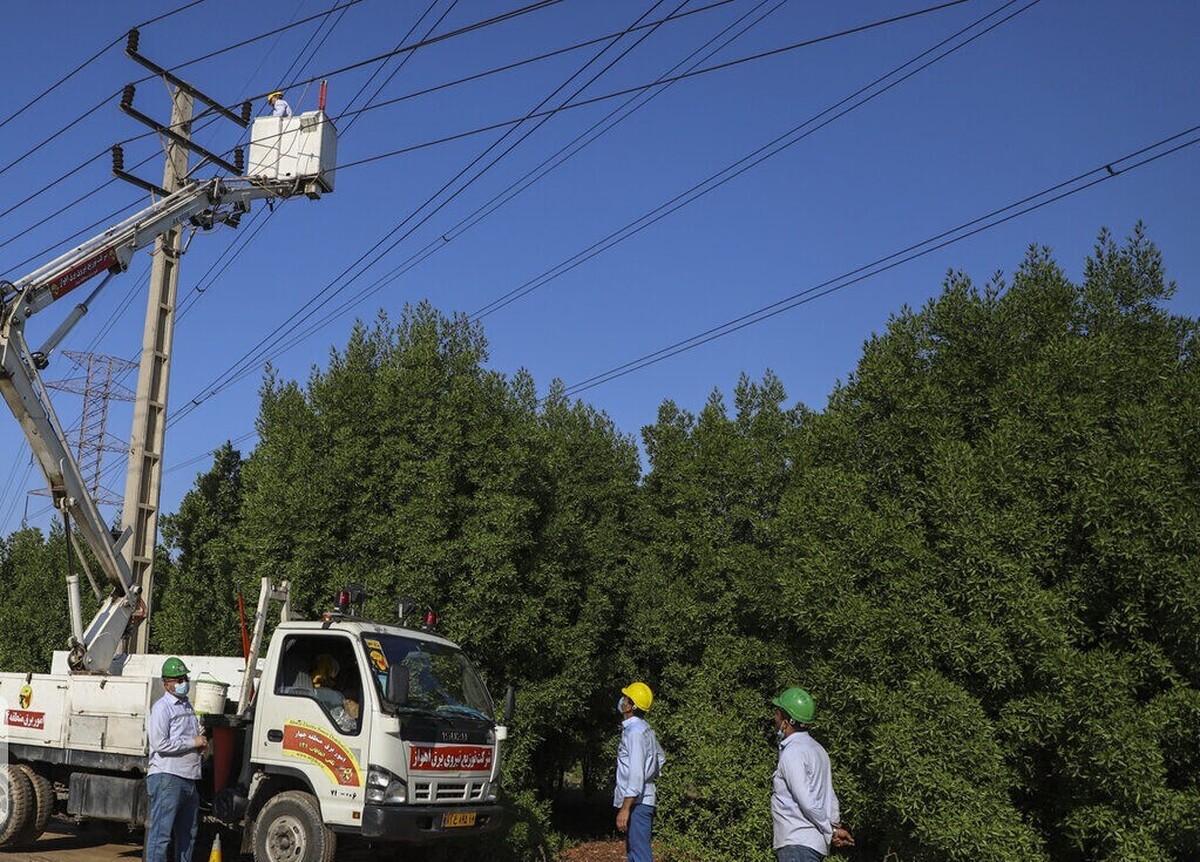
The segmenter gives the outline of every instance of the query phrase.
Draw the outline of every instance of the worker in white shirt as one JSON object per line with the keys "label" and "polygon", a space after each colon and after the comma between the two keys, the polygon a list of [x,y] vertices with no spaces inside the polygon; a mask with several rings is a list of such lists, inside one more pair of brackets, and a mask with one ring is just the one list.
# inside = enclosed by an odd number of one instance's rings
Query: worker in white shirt
{"label": "worker in white shirt", "polygon": [[288,102],[282,98],[284,91],[274,91],[267,96],[267,100],[272,109],[272,117],[288,117],[292,116],[292,110]]}
{"label": "worker in white shirt", "polygon": [[772,700],[776,733],[779,740],[779,762],[772,781],[773,848],[778,862],[821,862],[833,848],[854,846],[853,836],[840,822],[840,805],[832,785],[830,761],[827,752],[809,733],[815,714],[815,702],[808,692],[798,687],[790,687]]}
{"label": "worker in white shirt", "polygon": [[649,686],[642,682],[633,682],[622,690],[616,709],[622,718],[622,733],[617,755],[617,765],[613,804],[617,808],[616,825],[618,832],[625,833],[627,862],[652,862],[651,839],[656,802],[656,782],[666,757],[653,729],[643,717],[653,703],[653,694]]}
{"label": "worker in white shirt", "polygon": [[175,862],[192,862],[198,817],[199,795],[197,784],[201,774],[202,754],[208,743],[189,699],[189,670],[178,657],[169,657],[162,666],[162,683],[164,692],[151,708],[148,721],[149,759],[146,781],[149,799],[149,822],[145,839],[144,862],[166,862],[170,838],[175,837]]}

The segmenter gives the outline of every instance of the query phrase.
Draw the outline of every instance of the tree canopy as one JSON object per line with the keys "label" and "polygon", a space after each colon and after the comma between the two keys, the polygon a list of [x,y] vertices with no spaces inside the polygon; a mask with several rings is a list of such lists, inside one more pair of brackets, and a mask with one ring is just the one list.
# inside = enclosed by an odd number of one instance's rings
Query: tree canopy
{"label": "tree canopy", "polygon": [[[491,370],[481,327],[423,304],[363,325],[302,384],[269,373],[262,389],[258,445],[245,458],[227,445],[164,526],[163,578],[153,632],[162,650],[236,652],[236,597],[265,575],[292,580],[298,609],[315,614],[348,581],[367,587],[371,614],[390,618],[395,597],[410,594],[440,611],[446,633],[464,646],[497,694],[510,683],[520,690],[504,780],[516,824],[491,851],[494,858],[535,858],[558,842],[548,804],[565,782],[581,781],[603,813],[618,728],[612,705],[622,684],[643,678],[657,693],[650,716],[668,753],[656,833],[670,859],[770,859],[769,777],[774,767],[767,700],[783,687],[803,684],[819,704],[815,734],[829,750],[844,814],[860,840],[853,858],[911,860],[1186,860],[1200,853],[1200,326],[1167,310],[1172,291],[1159,253],[1139,228],[1121,245],[1104,232],[1075,284],[1044,248],[1031,248],[1012,278],[978,285],[956,272],[923,308],[899,310],[820,411],[789,402],[782,379],[739,380],[729,397],[717,390],[695,413],[665,399],[654,424],[643,429],[644,467],[635,442],[593,406],[566,398],[558,381],[541,400],[529,375]],[[22,530],[0,547],[3,576],[54,590],[54,538]],[[0,640],[8,666],[35,659],[38,638],[7,626]],[[65,614],[31,606],[46,631],[65,631]]]}

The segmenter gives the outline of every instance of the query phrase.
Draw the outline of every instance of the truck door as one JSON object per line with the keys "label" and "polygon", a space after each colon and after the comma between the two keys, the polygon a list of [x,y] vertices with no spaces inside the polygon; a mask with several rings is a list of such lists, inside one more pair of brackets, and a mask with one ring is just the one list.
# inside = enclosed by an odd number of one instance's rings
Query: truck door
{"label": "truck door", "polygon": [[355,642],[342,633],[287,635],[281,648],[278,670],[271,690],[256,707],[256,758],[271,770],[305,777],[320,801],[325,822],[360,827],[367,765],[367,744],[372,711],[363,704],[364,696],[371,697],[364,682]]}

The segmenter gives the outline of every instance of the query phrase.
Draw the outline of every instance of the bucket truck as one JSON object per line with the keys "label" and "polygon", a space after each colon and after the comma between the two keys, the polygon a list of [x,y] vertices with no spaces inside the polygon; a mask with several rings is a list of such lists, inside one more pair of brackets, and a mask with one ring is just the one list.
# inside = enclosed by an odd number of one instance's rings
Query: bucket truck
{"label": "bucket truck", "polygon": [[[381,623],[358,614],[365,596],[358,586],[341,591],[321,621],[294,620],[286,584],[263,580],[249,653],[243,657],[182,656],[195,684],[197,710],[212,733],[200,787],[206,819],[241,835],[241,849],[262,862],[330,862],[340,833],[378,841],[424,842],[491,831],[503,820],[497,796],[501,746],[514,705],[510,688],[501,718],[486,687],[460,648],[434,631],[431,610],[418,625],[406,625],[412,602],[400,602],[398,619]],[[165,657],[120,652],[147,611],[120,550],[130,530],[113,537],[89,492],[39,376],[51,354],[108,280],[128,268],[132,255],[175,226],[235,226],[254,200],[332,192],[336,133],[322,111],[285,118],[262,118],[255,122],[248,176],[194,181],[24,277],[0,284],[0,391],[30,443],[76,551],[86,545],[112,590],[88,625],[83,625],[78,575],[67,571],[71,631],[67,650],[55,652],[50,673],[0,672],[0,703],[9,756],[0,767],[0,850],[36,841],[53,812],[140,826],[146,821],[147,715],[163,691],[159,675]],[[98,275],[104,279],[43,344],[32,350],[25,334],[26,321]],[[279,622],[264,647],[266,620],[273,602],[279,603]]]}

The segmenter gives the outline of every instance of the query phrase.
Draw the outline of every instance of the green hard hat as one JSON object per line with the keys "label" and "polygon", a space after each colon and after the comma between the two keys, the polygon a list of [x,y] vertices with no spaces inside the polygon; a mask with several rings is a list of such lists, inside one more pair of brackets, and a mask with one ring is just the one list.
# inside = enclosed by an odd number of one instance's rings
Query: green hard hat
{"label": "green hard hat", "polygon": [[189,674],[189,670],[180,658],[172,656],[166,659],[163,665],[161,677],[168,679],[184,677]]}
{"label": "green hard hat", "polygon": [[790,716],[792,720],[807,724],[813,721],[815,713],[815,702],[811,695],[803,689],[798,687],[790,687],[777,696],[771,703],[782,710]]}

